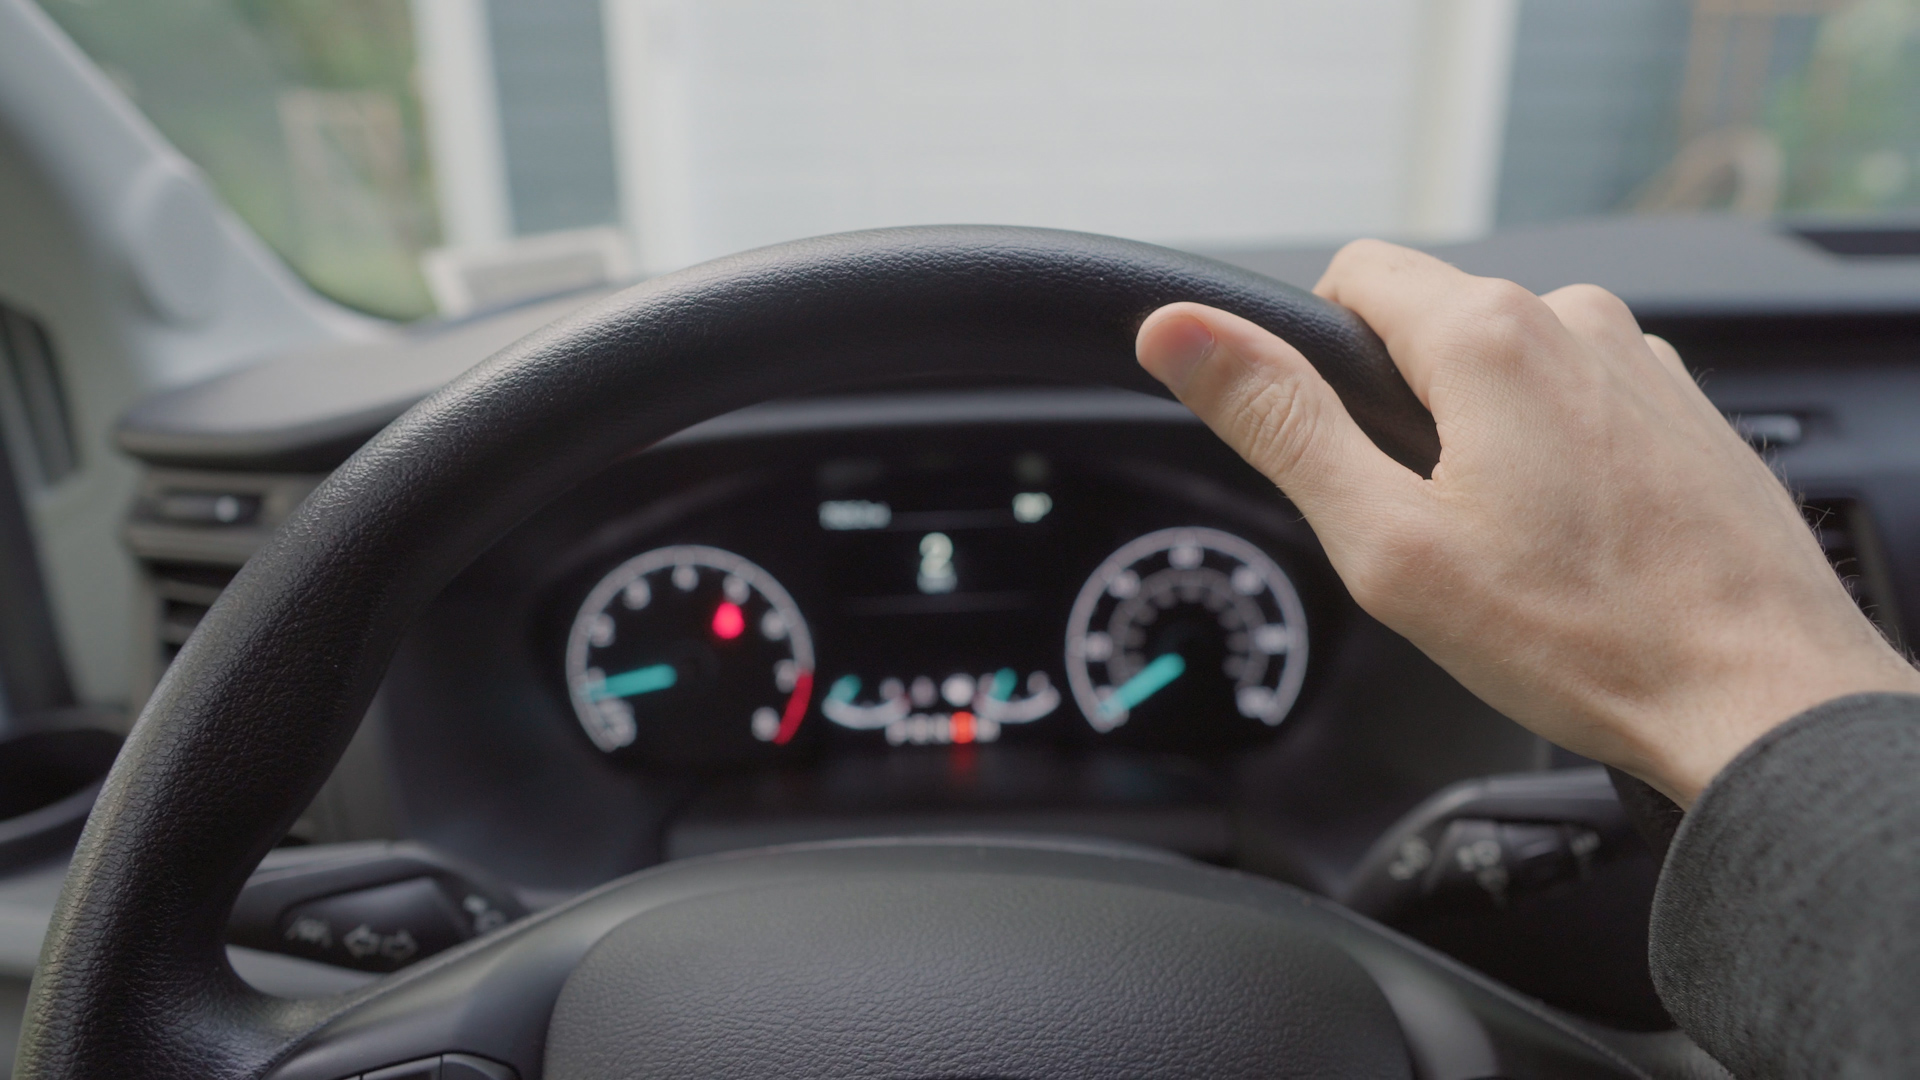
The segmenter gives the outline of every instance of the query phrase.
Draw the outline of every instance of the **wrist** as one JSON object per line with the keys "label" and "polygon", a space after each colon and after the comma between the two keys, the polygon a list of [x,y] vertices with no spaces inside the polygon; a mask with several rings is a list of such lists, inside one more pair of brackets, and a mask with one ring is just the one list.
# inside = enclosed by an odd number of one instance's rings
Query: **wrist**
{"label": "wrist", "polygon": [[1839,698],[1857,694],[1887,692],[1920,694],[1920,672],[1882,643],[1871,655],[1855,655],[1808,664],[1800,669],[1776,667],[1766,674],[1751,676],[1735,684],[1740,690],[1716,694],[1657,725],[1667,737],[1654,740],[1643,770],[1629,768],[1682,807],[1689,809],[1706,787],[1745,750],[1769,732],[1809,710]]}

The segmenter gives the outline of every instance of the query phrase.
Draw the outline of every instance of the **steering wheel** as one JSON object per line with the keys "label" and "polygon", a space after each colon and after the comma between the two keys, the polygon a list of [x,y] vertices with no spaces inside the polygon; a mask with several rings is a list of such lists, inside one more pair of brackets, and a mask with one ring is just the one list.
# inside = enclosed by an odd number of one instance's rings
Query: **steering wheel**
{"label": "steering wheel", "polygon": [[896,377],[955,376],[1095,382],[1160,393],[1133,361],[1133,336],[1145,314],[1167,301],[1194,300],[1232,310],[1288,338],[1317,365],[1371,436],[1399,461],[1426,472],[1439,454],[1433,424],[1373,334],[1350,313],[1284,284],[1214,261],[1113,238],[1020,228],[934,227],[834,235],[741,254],[637,285],[522,339],[403,415],[325,481],[224,592],[161,683],[112,770],[72,862],[33,984],[16,1075],[25,1080],[104,1077],[341,1080],[412,1062],[392,1076],[860,1078],[1324,1077],[1643,1076],[1577,1025],[1335,905],[1282,885],[1133,848],[971,836],[820,844],[673,863],[636,874],[347,994],[302,1003],[264,996],[238,979],[225,957],[224,924],[243,882],[315,793],[345,748],[409,622],[457,571],[545,502],[614,461],[708,417],[777,397]]}

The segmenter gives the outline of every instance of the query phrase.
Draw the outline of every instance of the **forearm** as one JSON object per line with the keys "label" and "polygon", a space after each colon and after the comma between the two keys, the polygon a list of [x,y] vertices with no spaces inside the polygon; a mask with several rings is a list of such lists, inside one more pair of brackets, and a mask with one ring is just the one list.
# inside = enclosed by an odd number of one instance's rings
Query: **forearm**
{"label": "forearm", "polygon": [[1652,971],[1662,998],[1683,1028],[1739,1076],[1908,1076],[1920,1058],[1920,695],[1873,694],[1837,699],[1808,711],[1764,736],[1726,768],[1703,793],[1676,835],[1656,894],[1652,927]]}

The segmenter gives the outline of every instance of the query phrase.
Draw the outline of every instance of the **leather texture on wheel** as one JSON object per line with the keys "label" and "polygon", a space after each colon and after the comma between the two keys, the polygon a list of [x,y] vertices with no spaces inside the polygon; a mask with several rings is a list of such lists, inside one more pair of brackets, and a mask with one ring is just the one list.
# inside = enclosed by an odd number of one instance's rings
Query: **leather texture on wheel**
{"label": "leather texture on wheel", "polygon": [[222,952],[224,918],[248,873],[308,802],[346,746],[403,631],[418,611],[467,561],[543,503],[607,464],[705,418],[771,398],[890,378],[962,376],[1106,383],[1155,392],[1132,358],[1133,332],[1153,307],[1176,300],[1204,301],[1244,315],[1291,340],[1321,369],[1362,425],[1396,458],[1424,471],[1438,454],[1432,421],[1398,376],[1378,340],[1351,314],[1286,285],[1217,262],[1145,245],[1083,234],[981,227],[941,227],[844,234],[745,253],[636,286],[519,341],[394,422],[323,484],[234,580],[159,685],[107,783],[74,859],[32,991],[18,1074],[24,1080],[113,1076],[254,1078],[343,1002],[289,1003],[254,993],[233,975]]}

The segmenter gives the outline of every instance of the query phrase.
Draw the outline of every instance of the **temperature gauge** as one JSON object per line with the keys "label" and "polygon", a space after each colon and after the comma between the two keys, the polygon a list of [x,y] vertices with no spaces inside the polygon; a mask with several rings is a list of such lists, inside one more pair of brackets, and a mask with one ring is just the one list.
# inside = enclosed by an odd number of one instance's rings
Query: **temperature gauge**
{"label": "temperature gauge", "polygon": [[770,574],[740,556],[717,548],[689,545],[660,548],[634,557],[607,574],[587,596],[572,624],[566,652],[566,679],[576,716],[595,745],[609,754],[630,747],[659,756],[685,760],[717,759],[758,744],[787,745],[797,736],[812,695],[815,659],[808,627],[788,592]]}
{"label": "temperature gauge", "polygon": [[1102,733],[1145,727],[1169,734],[1237,716],[1270,728],[1281,724],[1299,693],[1306,671],[1307,639],[1304,608],[1292,583],[1273,560],[1251,542],[1218,530],[1194,527],[1163,530],[1135,539],[1108,558],[1083,586],[1070,615],[1066,649],[1068,680],[1078,705],[1093,728]]}

